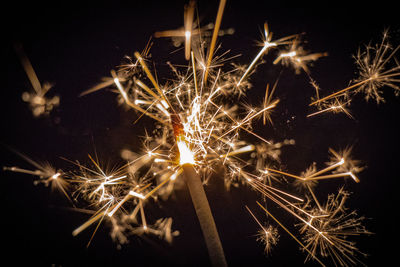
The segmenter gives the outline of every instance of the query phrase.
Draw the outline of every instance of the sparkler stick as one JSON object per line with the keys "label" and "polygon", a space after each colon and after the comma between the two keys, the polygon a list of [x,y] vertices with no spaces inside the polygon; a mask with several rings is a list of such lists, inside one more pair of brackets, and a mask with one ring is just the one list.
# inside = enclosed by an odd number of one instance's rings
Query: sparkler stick
{"label": "sparkler stick", "polygon": [[194,168],[193,163],[195,165],[194,156],[187,144],[183,135],[183,127],[178,116],[174,114],[171,118],[176,139],[180,155],[180,164],[183,171],[185,182],[189,190],[192,201],[201,227],[208,251],[211,262],[213,266],[227,266],[227,264],[223,249],[215,223],[202,183],[200,177]]}
{"label": "sparkler stick", "polygon": [[185,183],[188,187],[195,210],[201,227],[208,251],[211,262],[214,266],[227,266],[226,260],[220,239],[214,220],[200,177],[194,168],[193,164],[195,164],[194,155],[187,145],[184,135],[183,126],[178,115],[172,115],[171,120],[176,140],[180,155],[180,164],[183,171]]}
{"label": "sparkler stick", "polygon": [[223,249],[214,220],[200,177],[195,170],[192,164],[186,163],[182,165],[185,181],[189,189],[190,194],[196,211],[207,247],[210,259],[213,266],[227,266],[227,265]]}

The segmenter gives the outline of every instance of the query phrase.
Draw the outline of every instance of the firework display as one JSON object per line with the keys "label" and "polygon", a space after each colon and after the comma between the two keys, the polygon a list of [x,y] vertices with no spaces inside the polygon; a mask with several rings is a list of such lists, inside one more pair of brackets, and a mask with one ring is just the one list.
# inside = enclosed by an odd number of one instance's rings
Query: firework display
{"label": "firework display", "polygon": [[[196,1],[188,1],[183,8],[183,25],[170,25],[178,29],[166,29],[154,31],[146,46],[130,53],[97,84],[80,92],[79,101],[89,101],[94,96],[105,94],[110,104],[117,104],[130,121],[125,127],[135,130],[134,145],[113,147],[119,154],[118,160],[105,159],[96,152],[83,152],[84,157],[76,158],[66,154],[59,158],[63,163],[61,168],[55,163],[40,163],[28,157],[29,151],[12,148],[13,153],[24,160],[30,167],[7,165],[3,167],[4,172],[35,176],[34,184],[51,186],[53,192],[60,192],[71,206],[71,212],[80,214],[81,223],[72,230],[72,236],[78,237],[86,233],[86,245],[95,244],[99,229],[106,228],[119,248],[126,246],[132,239],[155,240],[172,245],[182,235],[189,235],[175,226],[174,219],[163,206],[167,206],[183,191],[188,192],[194,207],[211,265],[216,266],[236,265],[224,253],[225,237],[220,234],[222,227],[214,217],[216,212],[208,194],[223,194],[206,190],[210,184],[223,181],[225,193],[244,186],[252,196],[252,201],[242,202],[241,213],[253,226],[255,248],[258,240],[266,258],[273,257],[285,237],[299,247],[305,262],[325,266],[348,266],[362,264],[367,255],[352,238],[373,234],[365,225],[365,219],[345,202],[352,198],[347,186],[353,188],[363,181],[365,163],[352,157],[352,144],[341,144],[342,149],[331,147],[326,151],[325,163],[300,161],[302,172],[282,159],[283,154],[296,148],[299,142],[295,136],[275,132],[272,139],[264,129],[271,133],[280,119],[277,108],[287,105],[285,97],[281,100],[281,74],[258,81],[254,78],[263,74],[258,70],[264,66],[285,70],[296,76],[304,78],[313,96],[302,99],[308,109],[303,118],[310,120],[343,113],[348,120],[354,119],[351,109],[352,99],[362,95],[366,102],[373,99],[377,104],[385,102],[384,91],[390,91],[397,96],[400,92],[400,66],[398,60],[399,46],[391,44],[390,31],[384,30],[379,41],[360,47],[354,57],[357,72],[347,87],[331,90],[322,90],[313,74],[313,64],[331,55],[324,51],[310,52],[305,49],[305,34],[293,32],[284,37],[266,22],[262,26],[262,39],[243,57],[225,49],[223,38],[235,35],[233,28],[225,28],[223,21],[229,1],[221,0],[216,8],[214,20],[208,24],[201,22]],[[21,46],[15,48],[33,91],[21,93],[35,119],[51,117],[54,110],[67,104],[59,90],[53,98],[45,96],[52,86],[42,82]],[[156,43],[172,44],[178,48],[167,62],[161,62],[152,52]],[[262,97],[256,104],[246,102],[253,92]],[[326,190],[325,184],[335,184],[334,190]],[[120,163],[109,168],[108,161]],[[124,137],[113,135],[116,140]]]}

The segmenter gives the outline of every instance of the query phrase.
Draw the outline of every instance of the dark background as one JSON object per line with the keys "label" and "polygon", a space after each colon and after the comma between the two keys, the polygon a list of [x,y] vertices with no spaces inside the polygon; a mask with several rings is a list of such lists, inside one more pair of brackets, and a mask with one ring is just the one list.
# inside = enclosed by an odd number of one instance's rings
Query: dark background
{"label": "dark background", "polygon": [[[121,63],[123,56],[142,50],[155,31],[179,28],[182,24],[184,1],[98,2],[65,2],[39,3],[16,2],[4,9],[2,18],[3,32],[2,64],[5,68],[1,86],[2,156],[1,165],[31,168],[26,162],[10,151],[7,146],[20,151],[39,161],[48,161],[61,168],[68,165],[59,156],[87,163],[87,154],[96,151],[100,158],[111,166],[120,163],[119,152],[121,148],[137,149],[139,142],[137,136],[143,135],[143,127],[151,129],[154,122],[144,117],[137,126],[131,125],[138,115],[117,107],[114,93],[103,91],[78,99],[78,94],[94,85],[104,76],[109,76],[110,70]],[[329,193],[333,193],[344,184],[353,194],[347,206],[367,217],[366,224],[372,235],[355,239],[361,251],[370,255],[363,261],[369,266],[383,266],[397,258],[396,251],[398,237],[395,217],[398,211],[397,184],[399,141],[397,131],[400,98],[394,97],[392,89],[385,88],[386,103],[378,106],[373,102],[366,102],[362,96],[355,97],[351,107],[354,121],[342,114],[336,115],[329,114],[307,119],[309,99],[314,92],[304,74],[295,75],[293,70],[284,68],[276,94],[282,100],[273,116],[274,127],[256,128],[266,138],[278,141],[288,138],[296,139],[296,146],[283,151],[282,160],[284,167],[294,174],[303,171],[314,161],[321,167],[328,158],[328,147],[339,149],[353,144],[353,157],[362,161],[367,167],[359,176],[362,183],[356,184],[349,180],[321,183],[319,196],[321,200]],[[1,171],[3,213],[2,242],[6,248],[3,252],[15,267],[26,262],[31,266],[143,266],[174,265],[204,266],[208,264],[208,257],[197,220],[186,190],[178,190],[172,200],[161,204],[161,208],[149,208],[147,214],[149,223],[162,216],[174,217],[173,229],[179,229],[180,233],[171,246],[153,237],[143,239],[132,237],[130,243],[119,250],[109,237],[109,229],[101,226],[88,249],[86,245],[90,238],[93,228],[74,238],[70,233],[89,216],[69,209],[71,205],[63,196],[42,186],[33,186],[34,177]],[[260,40],[262,25],[266,20],[276,38],[305,31],[305,48],[312,52],[329,52],[329,57],[318,60],[311,69],[311,75],[326,92],[343,88],[357,75],[352,57],[361,45],[379,41],[383,30],[389,26],[394,46],[400,44],[400,29],[395,8],[388,3],[380,2],[373,6],[361,5],[328,4],[303,7],[247,1],[228,1],[224,14],[221,29],[234,28],[236,34],[219,38],[223,51],[230,49],[230,55],[243,54],[234,61],[247,65],[257,53],[256,41]],[[296,242],[280,229],[280,241],[269,258],[264,255],[262,245],[254,240],[258,227],[243,206],[248,204],[261,220],[266,218],[255,205],[256,193],[244,187],[225,191],[221,177],[213,177],[206,189],[229,264],[233,266],[290,266],[302,264],[306,255],[299,250]],[[48,81],[56,84],[49,94],[61,95],[61,105],[46,118],[34,119],[27,105],[21,99],[22,92],[30,90],[31,86],[13,49],[14,43],[21,43],[41,82]],[[266,56],[267,62],[258,69],[251,79],[254,86],[245,102],[259,104],[267,82],[273,83],[282,69],[269,63],[274,58]],[[169,39],[155,39],[151,53],[159,71],[165,67],[164,62],[184,63],[182,50],[170,55],[174,49]],[[200,1],[198,6],[202,24],[214,22],[219,1]],[[289,225],[293,222],[285,212],[277,210],[277,218]]]}

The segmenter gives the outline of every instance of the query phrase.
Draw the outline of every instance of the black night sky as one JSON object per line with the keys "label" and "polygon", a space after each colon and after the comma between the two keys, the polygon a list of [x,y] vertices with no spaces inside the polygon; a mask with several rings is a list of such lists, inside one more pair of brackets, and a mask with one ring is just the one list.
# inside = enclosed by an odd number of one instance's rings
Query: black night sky
{"label": "black night sky", "polygon": [[[133,126],[138,114],[117,105],[115,94],[105,90],[83,97],[78,95],[98,82],[122,61],[123,57],[143,49],[154,32],[181,27],[183,23],[183,6],[188,1],[149,1],[105,2],[16,2],[2,11],[12,16],[2,17],[2,35],[7,37],[2,50],[3,75],[1,86],[1,166],[31,167],[8,148],[15,149],[38,161],[47,161],[62,169],[70,165],[59,157],[88,162],[87,154],[96,151],[99,157],[111,166],[122,162],[118,154],[122,148],[138,149],[144,126],[150,130],[155,125],[151,119],[144,118]],[[361,95],[355,97],[350,107],[354,120],[342,114],[329,114],[307,119],[309,101],[314,92],[303,72],[297,76],[292,69],[271,65],[272,56],[265,56],[266,63],[260,66],[252,77],[253,87],[245,100],[254,105],[259,104],[267,82],[273,83],[278,75],[282,72],[276,95],[281,101],[273,117],[274,127],[255,126],[259,133],[266,138],[276,141],[294,138],[297,145],[282,151],[282,167],[293,173],[301,173],[315,161],[319,167],[328,159],[328,147],[340,149],[353,144],[353,157],[362,161],[368,167],[359,174],[360,183],[356,184],[349,179],[330,181],[319,185],[320,199],[344,185],[352,194],[347,206],[367,218],[365,223],[373,235],[354,238],[360,250],[370,255],[363,260],[368,266],[384,266],[397,259],[398,226],[395,217],[398,212],[397,185],[400,142],[397,127],[400,108],[400,98],[394,96],[392,88],[384,88],[385,103],[366,102]],[[86,248],[94,227],[73,238],[71,232],[85,221],[89,215],[74,211],[70,203],[60,194],[40,185],[33,185],[34,177],[1,171],[2,199],[2,236],[4,263],[11,259],[11,266],[209,266],[208,255],[188,192],[179,189],[172,199],[148,210],[147,215],[149,221],[164,216],[174,217],[173,228],[181,232],[171,245],[151,236],[144,238],[132,237],[129,244],[119,249],[109,236],[107,224],[100,227],[90,246]],[[260,40],[263,23],[267,21],[275,38],[304,32],[305,48],[311,52],[328,52],[330,56],[318,60],[311,68],[311,75],[324,90],[321,94],[344,88],[358,74],[352,57],[363,44],[379,42],[383,29],[389,28],[394,46],[400,45],[400,25],[396,8],[382,1],[369,6],[365,4],[348,6],[341,3],[330,3],[300,7],[254,0],[240,1],[227,1],[221,29],[235,28],[234,35],[221,36],[218,40],[222,51],[230,50],[230,55],[242,54],[234,61],[247,65],[259,51],[255,41]],[[263,247],[254,236],[259,228],[244,207],[248,205],[261,220],[266,218],[254,202],[260,198],[254,191],[244,187],[225,190],[222,178],[216,175],[205,189],[211,205],[229,266],[290,266],[303,264],[306,254],[299,250],[297,243],[279,227],[280,241],[268,258],[263,253]],[[47,117],[35,119],[26,103],[21,100],[21,93],[32,88],[13,48],[16,43],[21,43],[41,82],[47,81],[55,84],[48,94],[61,96],[61,104]],[[182,50],[172,53],[176,49],[169,39],[153,39],[152,55],[160,80],[170,77],[170,73],[164,78],[165,62],[185,64]],[[208,0],[197,3],[201,24],[214,22],[219,0]],[[294,221],[284,212],[276,209],[277,217],[289,224]],[[306,262],[307,266],[319,266],[315,262]]]}

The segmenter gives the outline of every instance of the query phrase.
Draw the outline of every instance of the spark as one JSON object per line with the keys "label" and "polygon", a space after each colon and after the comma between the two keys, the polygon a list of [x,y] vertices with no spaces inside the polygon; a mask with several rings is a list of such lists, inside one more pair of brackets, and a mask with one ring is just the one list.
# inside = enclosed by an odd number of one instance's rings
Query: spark
{"label": "spark", "polygon": [[342,112],[346,114],[348,117],[353,119],[353,117],[349,111],[346,107],[347,106],[350,104],[350,100],[343,102],[336,98],[333,103],[322,103],[317,107],[321,110],[318,111],[307,115],[307,117],[310,117],[318,115],[323,113],[330,112],[334,113],[334,114]]}
{"label": "spark", "polygon": [[257,241],[259,241],[263,243],[265,247],[264,246],[264,251],[267,255],[271,254],[272,248],[272,247],[276,245],[279,239],[279,235],[277,229],[270,225],[264,227],[261,223],[253,213],[246,205],[245,207],[256,222],[260,227],[261,228],[259,231],[257,237],[258,235]]}
{"label": "spark", "polygon": [[327,236],[330,241],[328,244],[325,239],[320,238],[320,234],[307,226],[303,226],[303,230],[305,234],[303,238],[305,245],[304,249],[306,249],[312,252],[307,258],[308,261],[311,255],[319,254],[323,257],[330,257],[335,264],[343,266],[354,265],[363,263],[356,257],[360,255],[366,256],[355,247],[355,243],[346,239],[347,236],[351,236],[365,234],[372,234],[362,225],[363,217],[358,217],[354,211],[347,214],[345,206],[344,205],[349,195],[350,194],[342,189],[335,195],[331,194],[323,208],[325,215],[323,216],[318,216],[319,211],[314,211],[316,219],[309,223],[314,225]]}
{"label": "spark", "polygon": [[186,60],[189,60],[191,52],[192,46],[191,44],[193,35],[197,35],[201,34],[199,29],[195,29],[194,30],[193,25],[195,6],[195,2],[196,1],[192,0],[188,3],[190,4],[185,5],[184,16],[184,26],[182,29],[157,32],[153,35],[157,38],[164,37],[184,37],[185,57]]}
{"label": "spark", "polygon": [[242,81],[243,81],[255,64],[260,58],[270,47],[274,47],[278,45],[277,44],[276,42],[271,42],[272,34],[269,33],[268,29],[268,25],[266,22],[264,25],[264,30],[265,36],[262,49],[259,52],[255,57],[246,70],[242,76],[237,84],[238,88],[239,87]]}
{"label": "spark", "polygon": [[325,53],[315,53],[309,54],[304,50],[302,46],[299,46],[299,40],[295,39],[292,43],[289,50],[281,52],[277,58],[273,62],[273,64],[277,64],[280,62],[285,66],[292,65],[297,73],[300,73],[301,68],[306,74],[310,75],[310,71],[306,64],[317,60],[322,57],[325,57],[329,54]]}
{"label": "spark", "polygon": [[221,0],[219,4],[217,15],[211,42],[210,45],[209,52],[208,54],[206,67],[205,69],[204,80],[207,81],[209,70],[208,70],[212,61],[213,56],[216,42],[218,33],[222,19],[224,8],[225,8],[226,0]]}
{"label": "spark", "polygon": [[308,249],[295,235],[294,235],[278,220],[263,206],[257,201],[256,203],[277,223],[279,224],[281,228],[287,232],[304,250],[308,252],[311,257],[317,261],[322,266],[326,266],[309,250]]}
{"label": "spark", "polygon": [[23,92],[22,97],[23,101],[28,102],[32,111],[33,117],[39,117],[43,115],[48,115],[53,109],[59,105],[60,101],[60,97],[56,95],[51,98],[46,97],[47,92],[52,88],[51,84],[46,82],[42,85],[39,80],[30,61],[23,51],[22,46],[16,44],[15,49],[20,59],[21,63],[34,90],[33,92]]}
{"label": "spark", "polygon": [[188,6],[185,7],[185,16],[184,20],[185,20],[184,26],[185,42],[185,56],[186,60],[189,60],[190,59],[191,47],[191,34],[193,21],[195,5],[195,1],[191,0],[193,1],[190,1]]}
{"label": "spark", "polygon": [[61,170],[57,170],[47,162],[41,164],[33,160],[27,156],[17,151],[12,149],[12,151],[18,155],[27,162],[37,169],[35,170],[26,169],[14,166],[12,167],[4,166],[2,170],[9,171],[19,173],[26,174],[39,177],[39,180],[35,180],[33,184],[43,184],[46,186],[50,186],[52,190],[57,190],[63,193],[63,194],[72,204],[72,200],[67,192],[67,190],[70,184],[69,180],[65,178],[65,173]]}
{"label": "spark", "polygon": [[277,80],[274,85],[270,93],[269,90],[269,84],[267,84],[264,100],[263,107],[265,110],[265,112],[263,114],[263,124],[265,125],[267,120],[271,125],[273,124],[270,112],[267,111],[271,109],[265,109],[272,104],[276,105],[277,104],[279,100],[272,100],[272,98],[278,82],[278,80]]}

